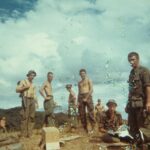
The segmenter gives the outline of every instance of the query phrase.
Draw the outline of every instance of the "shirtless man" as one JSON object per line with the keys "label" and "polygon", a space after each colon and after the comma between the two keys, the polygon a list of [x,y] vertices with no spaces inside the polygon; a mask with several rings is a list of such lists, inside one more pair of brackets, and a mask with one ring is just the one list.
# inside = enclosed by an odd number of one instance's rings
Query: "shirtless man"
{"label": "shirtless man", "polygon": [[44,122],[45,126],[52,126],[56,125],[54,123],[54,116],[53,112],[54,108],[54,103],[53,96],[52,87],[51,83],[53,79],[53,74],[52,72],[48,72],[47,75],[47,80],[45,81],[40,89],[40,93],[41,95],[44,99],[44,103],[45,117]]}
{"label": "shirtless man", "polygon": [[85,131],[88,132],[87,124],[86,111],[86,107],[87,107],[89,119],[92,129],[93,130],[95,125],[94,114],[94,107],[92,98],[93,88],[92,82],[87,76],[86,71],[85,69],[81,69],[79,73],[81,77],[81,81],[78,82],[78,91],[79,89],[78,97],[79,113],[81,121],[81,122]]}
{"label": "shirtless man", "polygon": [[96,121],[99,122],[100,122],[101,119],[101,115],[104,110],[104,106],[101,104],[101,100],[99,99],[96,101],[98,102],[95,107],[96,115]]}
{"label": "shirtless man", "polygon": [[69,124],[71,128],[76,128],[77,126],[77,119],[76,104],[76,96],[72,89],[72,85],[71,84],[67,84],[66,87],[67,91],[69,92],[68,105],[68,110]]}

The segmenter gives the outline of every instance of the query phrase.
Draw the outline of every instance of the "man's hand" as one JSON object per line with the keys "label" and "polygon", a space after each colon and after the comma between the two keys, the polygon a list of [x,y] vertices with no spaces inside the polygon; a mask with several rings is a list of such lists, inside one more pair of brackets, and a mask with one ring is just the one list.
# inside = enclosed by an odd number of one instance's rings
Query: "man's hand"
{"label": "man's hand", "polygon": [[31,86],[31,84],[29,84],[23,87],[26,89],[29,89]]}
{"label": "man's hand", "polygon": [[103,128],[99,128],[99,132],[106,133],[107,131]]}
{"label": "man's hand", "polygon": [[86,102],[88,100],[85,98],[84,97],[83,102]]}
{"label": "man's hand", "polygon": [[146,104],[146,108],[147,112],[150,112],[150,102],[149,100]]}

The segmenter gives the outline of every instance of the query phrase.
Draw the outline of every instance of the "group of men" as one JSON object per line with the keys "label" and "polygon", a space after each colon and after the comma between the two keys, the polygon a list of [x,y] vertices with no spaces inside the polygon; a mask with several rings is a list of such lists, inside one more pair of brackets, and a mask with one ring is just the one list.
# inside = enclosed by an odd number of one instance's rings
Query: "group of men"
{"label": "group of men", "polygon": [[[142,128],[145,125],[150,126],[150,121],[147,119],[149,115],[150,111],[150,73],[148,69],[144,67],[140,66],[139,57],[138,53],[134,52],[128,53],[128,60],[131,65],[132,69],[129,76],[129,91],[128,102],[125,110],[128,114],[128,123],[130,134],[136,139],[141,127]],[[72,89],[72,85],[67,83],[66,88],[69,92],[68,105],[68,113],[70,118],[75,116],[77,107],[78,109],[79,117],[81,121],[84,131],[88,133],[87,113],[88,111],[88,119],[91,125],[91,129],[94,130],[96,121],[94,115],[94,106],[92,98],[93,86],[92,82],[89,78],[85,69],[81,69],[79,72],[81,79],[78,83],[78,98],[75,94]],[[35,86],[33,84],[33,80],[36,75],[36,71],[30,70],[27,75],[27,79],[23,80],[17,85],[16,92],[20,93],[22,100],[22,119],[21,123],[22,135],[26,137],[30,137],[32,135],[32,131],[34,123],[35,109],[35,104],[37,103],[36,92]],[[121,114],[116,111],[117,104],[115,100],[112,99],[107,102],[108,110],[104,111],[100,116],[99,113],[96,117],[99,123],[99,131],[106,132],[110,129],[115,130],[122,124],[122,119]],[[44,99],[45,118],[44,120],[45,126],[54,126],[55,118],[53,113],[54,107],[54,103],[53,96],[52,87],[51,83],[53,79],[53,73],[48,71],[47,79],[44,83],[40,89],[40,93]],[[143,112],[145,112],[145,116],[144,117]],[[147,124],[144,123],[146,119]],[[98,109],[98,107],[95,108]]]}

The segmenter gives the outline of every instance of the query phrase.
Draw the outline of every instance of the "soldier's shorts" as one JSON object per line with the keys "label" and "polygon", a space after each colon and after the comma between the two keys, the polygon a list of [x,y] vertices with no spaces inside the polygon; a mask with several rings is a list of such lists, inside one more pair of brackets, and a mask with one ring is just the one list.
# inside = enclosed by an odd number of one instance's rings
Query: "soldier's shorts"
{"label": "soldier's shorts", "polygon": [[45,100],[44,102],[44,106],[45,114],[47,115],[53,113],[54,107],[54,101],[52,96],[49,100]]}
{"label": "soldier's shorts", "polygon": [[22,136],[28,137],[32,135],[32,131],[34,126],[35,112],[35,103],[34,99],[30,98],[24,98],[24,103],[26,103],[26,104],[22,106],[22,109],[20,113],[21,115],[21,132]]}
{"label": "soldier's shorts", "polygon": [[44,105],[45,115],[44,122],[46,125],[47,126],[53,126],[54,124],[54,117],[55,119],[54,112],[54,104],[53,97],[51,97],[50,100],[46,100],[44,101]]}

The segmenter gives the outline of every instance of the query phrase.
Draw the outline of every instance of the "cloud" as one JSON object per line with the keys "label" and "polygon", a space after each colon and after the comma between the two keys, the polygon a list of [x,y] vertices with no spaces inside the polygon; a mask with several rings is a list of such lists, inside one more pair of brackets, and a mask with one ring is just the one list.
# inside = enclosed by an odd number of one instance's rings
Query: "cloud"
{"label": "cloud", "polygon": [[20,0],[16,0],[8,1],[10,0],[6,0],[2,2],[0,2],[0,21],[4,23],[10,18],[17,19],[21,17],[24,17],[25,12],[26,12],[34,8],[34,6],[37,0],[25,0],[27,1]]}
{"label": "cloud", "polygon": [[0,79],[3,91],[0,97],[8,103],[12,98],[14,102],[8,106],[12,106],[16,105],[18,98],[15,92],[15,88],[17,81],[25,78],[28,70],[33,69],[37,72],[37,78],[34,80],[38,87],[39,87],[45,79],[47,71],[54,71],[55,79],[53,85],[60,98],[66,91],[61,89],[67,82],[77,84],[79,77],[78,72],[80,68],[86,68],[89,76],[93,79],[94,85],[99,85],[102,88],[94,87],[104,94],[102,94],[111,96],[114,92],[118,94],[114,96],[121,98],[123,93],[120,94],[120,89],[108,93],[106,88],[104,91],[101,85],[108,87],[111,86],[116,86],[127,82],[130,67],[127,61],[127,54],[131,51],[136,51],[140,54],[142,64],[148,66],[150,65],[150,53],[148,52],[150,45],[149,41],[150,39],[150,21],[149,17],[150,11],[150,4],[148,0],[144,1],[145,2],[139,1],[121,0],[116,3],[112,0],[85,0],[81,1],[77,0],[46,0],[38,1],[34,0],[30,1],[16,0],[10,2],[6,0],[5,2],[1,2],[0,13],[1,20],[0,27],[0,51],[1,56],[0,61],[1,75]]}

